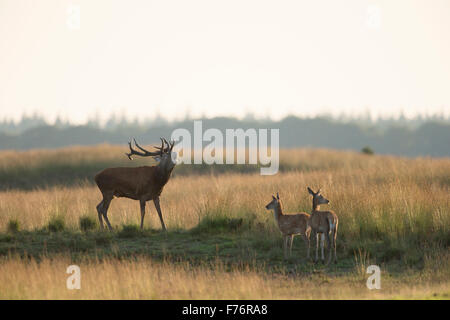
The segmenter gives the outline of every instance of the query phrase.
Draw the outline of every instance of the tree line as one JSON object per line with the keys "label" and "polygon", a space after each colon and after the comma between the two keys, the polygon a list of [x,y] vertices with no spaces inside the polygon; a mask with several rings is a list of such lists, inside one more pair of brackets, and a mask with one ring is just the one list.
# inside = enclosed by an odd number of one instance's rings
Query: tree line
{"label": "tree line", "polygon": [[[294,116],[288,116],[278,121],[267,119],[257,119],[250,116],[243,119],[227,117],[203,118],[203,129],[216,128],[225,132],[225,129],[249,128],[280,129],[280,147],[288,148],[301,147],[310,147],[355,150],[359,151],[368,146],[378,154],[389,154],[405,156],[426,156],[441,157],[450,156],[450,122],[444,117],[406,119],[401,117],[397,119],[373,120],[365,118],[345,120],[328,117],[302,118]],[[23,150],[35,148],[55,148],[73,145],[93,145],[102,143],[119,144],[125,144],[134,136],[145,144],[157,142],[160,136],[170,137],[173,130],[180,128],[193,129],[193,120],[188,118],[171,122],[164,119],[155,119],[139,122],[137,120],[111,119],[103,126],[97,121],[90,121],[83,125],[75,125],[59,120],[52,124],[47,123],[44,119],[29,117],[22,125],[21,129],[16,128],[19,124],[8,121],[0,122],[0,149],[10,149]]]}

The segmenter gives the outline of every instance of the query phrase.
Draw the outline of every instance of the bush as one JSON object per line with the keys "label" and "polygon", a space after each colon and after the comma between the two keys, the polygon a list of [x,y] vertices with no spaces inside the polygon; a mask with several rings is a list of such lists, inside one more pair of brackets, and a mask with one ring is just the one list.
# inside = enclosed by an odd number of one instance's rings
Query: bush
{"label": "bush", "polygon": [[96,220],[90,216],[82,216],[81,218],[80,216],[79,223],[80,229],[85,232],[91,230],[95,229],[97,226]]}
{"label": "bush", "polygon": [[123,226],[118,235],[123,238],[130,238],[137,237],[140,233],[141,230],[140,229],[137,225],[123,225]]}
{"label": "bush", "polygon": [[12,219],[10,220],[9,221],[7,227],[8,232],[13,233],[14,233],[18,232],[20,228],[20,224],[18,220],[16,219]]}
{"label": "bush", "polygon": [[361,151],[363,154],[372,155],[374,154],[374,152],[372,148],[368,146],[367,146],[363,148],[362,147]]}
{"label": "bush", "polygon": [[200,221],[198,225],[190,231],[194,234],[213,233],[230,232],[237,231],[244,224],[244,220],[241,218],[232,218],[221,216],[206,216]]}
{"label": "bush", "polygon": [[52,232],[59,232],[64,230],[65,228],[65,222],[63,217],[61,216],[52,217],[48,224],[48,230]]}

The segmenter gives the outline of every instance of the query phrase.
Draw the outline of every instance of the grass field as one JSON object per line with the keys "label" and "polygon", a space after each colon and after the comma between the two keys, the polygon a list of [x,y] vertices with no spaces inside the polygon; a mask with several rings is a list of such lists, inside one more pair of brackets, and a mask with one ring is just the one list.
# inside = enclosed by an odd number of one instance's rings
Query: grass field
{"label": "grass field", "polygon": [[[450,299],[450,231],[450,159],[410,159],[376,155],[370,156],[352,152],[308,149],[280,151],[280,173],[273,176],[260,176],[257,166],[178,166],[162,194],[161,205],[168,232],[163,234],[154,206],[149,203],[143,232],[137,227],[140,217],[138,202],[126,199],[113,199],[108,216],[114,228],[114,232],[100,231],[95,207],[101,199],[100,191],[92,184],[95,172],[109,166],[142,165],[148,161],[129,162],[123,155],[125,148],[105,145],[94,147],[76,147],[57,150],[39,150],[23,152],[4,151],[0,156],[0,299],[37,299],[141,298],[146,299],[347,299],[351,298],[372,299],[413,298]],[[327,266],[306,261],[304,244],[299,238],[294,239],[293,257],[283,260],[282,241],[272,213],[263,208],[278,190],[286,212],[311,211],[311,199],[306,189],[322,187],[322,194],[331,201],[330,207],[340,218],[337,244],[338,264]],[[67,290],[66,285],[66,267],[71,264],[80,265],[82,275],[82,290]],[[365,268],[372,263],[381,267],[381,290],[367,290]]]}

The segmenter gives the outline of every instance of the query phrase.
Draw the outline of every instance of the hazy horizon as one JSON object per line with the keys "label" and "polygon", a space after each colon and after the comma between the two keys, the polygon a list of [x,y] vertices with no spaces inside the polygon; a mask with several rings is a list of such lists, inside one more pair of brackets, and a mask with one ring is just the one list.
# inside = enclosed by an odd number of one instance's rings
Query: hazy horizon
{"label": "hazy horizon", "polygon": [[340,2],[328,1],[192,1],[121,1],[49,0],[43,1],[19,0],[0,0],[0,119],[19,120],[22,115],[37,112],[52,122],[58,116],[76,123],[84,123],[97,115],[103,120],[114,114],[124,114],[131,119],[135,117],[153,118],[158,112],[170,120],[183,118],[187,112],[191,117],[231,116],[241,118],[248,114],[277,120],[289,115],[303,116],[352,114],[388,117],[402,113],[407,117],[435,114],[450,115],[450,1],[383,1],[349,0]]}

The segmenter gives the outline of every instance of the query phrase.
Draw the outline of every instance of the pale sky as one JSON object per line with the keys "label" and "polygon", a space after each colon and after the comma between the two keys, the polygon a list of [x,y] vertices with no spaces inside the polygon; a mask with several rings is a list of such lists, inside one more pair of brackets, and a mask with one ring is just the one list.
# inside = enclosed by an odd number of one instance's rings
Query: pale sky
{"label": "pale sky", "polygon": [[232,115],[240,117],[249,112],[278,119],[288,114],[307,116],[319,113],[361,113],[369,110],[374,116],[395,114],[403,110],[407,115],[441,112],[450,115],[450,0],[421,1],[407,0],[368,1],[364,0],[331,1],[193,0],[164,1],[86,0],[0,0],[0,119],[7,118],[19,119],[22,114],[37,111],[51,120],[59,115],[79,124],[98,113],[102,118],[121,111],[131,117],[152,117],[158,112],[170,119],[181,118],[188,109],[192,116]]}

